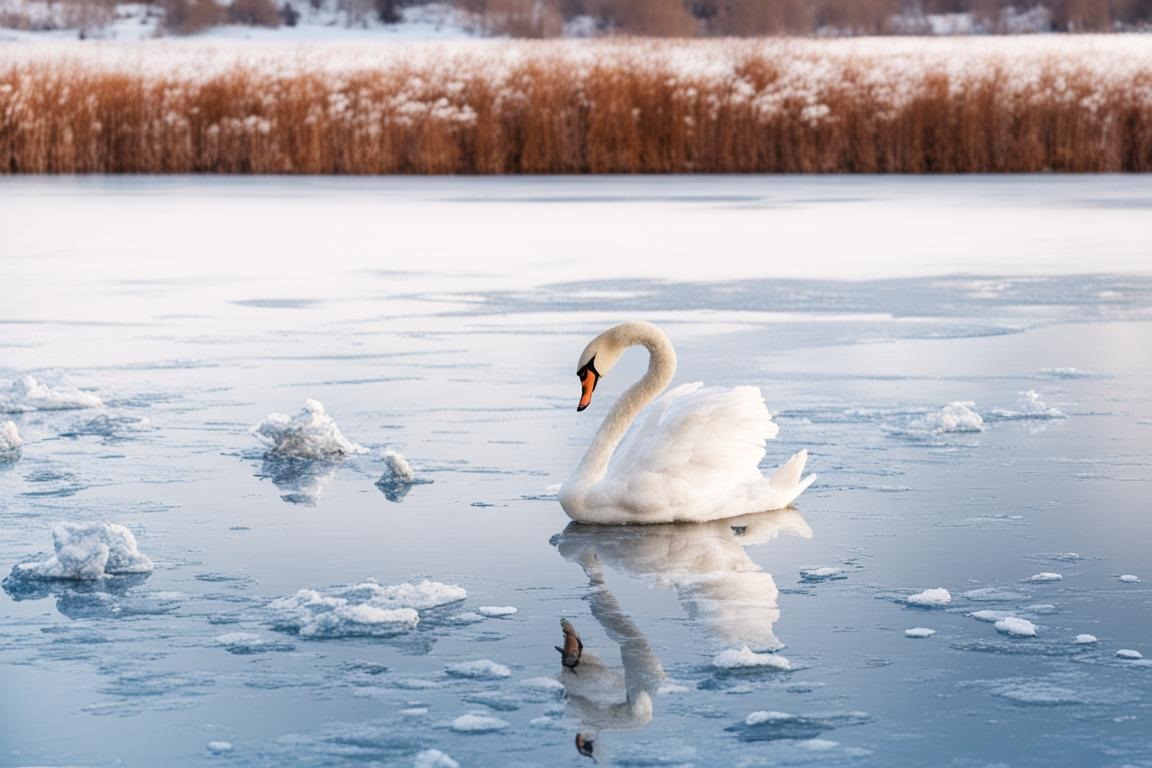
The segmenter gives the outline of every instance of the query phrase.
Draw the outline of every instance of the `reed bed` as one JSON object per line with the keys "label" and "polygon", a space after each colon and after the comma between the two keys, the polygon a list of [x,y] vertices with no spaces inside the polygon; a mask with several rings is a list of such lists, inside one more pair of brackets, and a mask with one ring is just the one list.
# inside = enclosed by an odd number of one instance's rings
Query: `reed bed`
{"label": "reed bed", "polygon": [[0,169],[7,173],[171,173],[411,174],[772,172],[825,173],[1111,172],[1152,170],[1152,46],[1141,35],[1037,38],[700,41],[483,41],[447,44],[273,44],[253,46],[162,41],[130,44],[16,44],[0,47]]}

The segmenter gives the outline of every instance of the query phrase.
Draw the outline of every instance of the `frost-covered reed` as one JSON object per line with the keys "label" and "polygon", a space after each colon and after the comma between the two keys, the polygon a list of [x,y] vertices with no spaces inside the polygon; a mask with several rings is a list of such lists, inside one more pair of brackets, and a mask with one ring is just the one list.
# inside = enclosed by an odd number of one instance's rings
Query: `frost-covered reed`
{"label": "frost-covered reed", "polygon": [[190,42],[17,44],[0,47],[0,168],[11,173],[134,172],[317,173],[951,172],[1152,171],[1152,47],[1144,36],[1064,36],[1045,38],[655,41],[481,41],[445,44],[211,44]]}

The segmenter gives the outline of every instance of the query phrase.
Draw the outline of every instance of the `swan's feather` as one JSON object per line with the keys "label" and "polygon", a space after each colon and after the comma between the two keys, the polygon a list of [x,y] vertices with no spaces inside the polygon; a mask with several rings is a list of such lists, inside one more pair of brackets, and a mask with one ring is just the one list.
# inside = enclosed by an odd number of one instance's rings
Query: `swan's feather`
{"label": "swan's feather", "polygon": [[605,477],[588,490],[585,509],[606,522],[662,522],[672,520],[709,520],[788,506],[815,478],[800,479],[807,456],[802,451],[770,478],[765,478],[757,467],[765,455],[765,443],[779,432],[756,386],[704,387],[698,382],[674,388],[654,404],[643,423],[630,434],[611,459]]}

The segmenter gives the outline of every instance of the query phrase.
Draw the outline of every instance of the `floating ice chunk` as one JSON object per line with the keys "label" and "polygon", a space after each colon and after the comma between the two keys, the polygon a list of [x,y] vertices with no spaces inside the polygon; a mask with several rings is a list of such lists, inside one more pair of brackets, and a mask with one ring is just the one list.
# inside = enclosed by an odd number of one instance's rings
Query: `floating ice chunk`
{"label": "floating ice chunk", "polygon": [[399,711],[399,715],[406,717],[422,717],[428,714],[429,710],[428,707],[408,707]]}
{"label": "floating ice chunk", "polygon": [[928,638],[936,634],[936,630],[922,627],[916,627],[905,630],[904,634],[906,637],[915,639]]}
{"label": "floating ice chunk", "polygon": [[1034,583],[1042,583],[1059,581],[1063,578],[1061,574],[1052,572],[1041,572],[1029,577],[1026,581]]}
{"label": "floating ice chunk", "polygon": [[257,634],[248,632],[233,632],[220,635],[215,638],[216,642],[221,645],[231,653],[239,655],[253,654],[271,651],[289,651],[294,649],[293,645],[284,643],[266,640]]}
{"label": "floating ice chunk", "polygon": [[984,421],[980,414],[974,410],[975,405],[974,401],[954,401],[943,407],[938,413],[930,414],[923,419],[920,424],[938,433],[971,433],[983,431],[984,427]]}
{"label": "floating ice chunk", "polygon": [[453,720],[450,726],[452,730],[462,733],[478,734],[502,730],[508,727],[509,723],[499,718],[483,714],[469,713],[458,717]]}
{"label": "floating ice chunk", "polygon": [[552,693],[564,690],[564,685],[557,679],[550,677],[539,676],[522,680],[519,685],[533,690]]}
{"label": "floating ice chunk", "polygon": [[994,587],[985,587],[971,590],[961,593],[964,598],[977,602],[1013,602],[1026,599],[1027,595],[1017,592]]}
{"label": "floating ice chunk", "polygon": [[979,621],[993,623],[1009,617],[1013,616],[1012,612],[996,610],[981,610],[967,614],[971,617]]}
{"label": "floating ice chunk", "polygon": [[466,611],[454,615],[449,619],[452,623],[459,624],[470,624],[484,621],[484,616],[472,611]]}
{"label": "floating ice chunk", "polygon": [[812,751],[826,751],[834,749],[839,746],[839,742],[823,739],[807,739],[797,743],[797,746]]}
{"label": "floating ice chunk", "polygon": [[1043,680],[1010,679],[991,686],[991,694],[1020,704],[1048,706],[1082,703],[1084,699],[1083,695],[1075,691]]}
{"label": "floating ice chunk", "polygon": [[450,675],[456,677],[475,679],[501,679],[509,677],[511,673],[508,667],[486,659],[447,665],[444,670]]}
{"label": "floating ice chunk", "polygon": [[402,501],[413,485],[431,482],[418,478],[407,459],[399,453],[393,450],[387,450],[383,457],[385,464],[384,472],[376,482],[376,486],[382,490],[389,501],[398,502]]}
{"label": "floating ice chunk", "polygon": [[410,631],[419,623],[419,611],[463,600],[468,595],[462,587],[426,580],[386,586],[371,582],[331,589],[324,592],[308,589],[299,590],[295,595],[275,600],[269,605],[279,628],[297,632],[301,637],[326,638],[365,636],[388,636]]}
{"label": "floating ice chunk", "polygon": [[1044,615],[1048,615],[1057,613],[1057,609],[1055,605],[1051,604],[1032,604],[1024,607],[1025,610],[1035,614]]}
{"label": "floating ice chunk", "polygon": [[792,714],[776,711],[765,711],[761,710],[750,713],[745,720],[745,724],[749,726],[754,726],[769,722],[777,722],[791,720],[795,718]]}
{"label": "floating ice chunk", "polygon": [[952,596],[948,590],[943,588],[928,589],[905,598],[907,604],[919,607],[942,607],[950,604],[952,600]]}
{"label": "floating ice chunk", "polygon": [[315,400],[307,399],[303,410],[293,418],[280,414],[273,414],[249,431],[267,446],[270,453],[286,456],[309,459],[335,459],[351,454],[364,453],[365,449],[345,438],[333,420],[326,413],[323,405]]}
{"label": "floating ice chunk", "polygon": [[518,613],[518,608],[511,606],[481,606],[476,609],[479,614],[486,617],[506,617],[514,615]]}
{"label": "floating ice chunk", "polygon": [[1121,649],[1116,652],[1115,657],[1128,660],[1138,660],[1143,658],[1142,654],[1138,651],[1130,649]]}
{"label": "floating ice chunk", "polygon": [[712,666],[725,670],[769,668],[784,671],[788,671],[792,669],[791,661],[777,654],[767,653],[756,653],[746,645],[736,649],[727,649],[717,654],[712,661]]}
{"label": "floating ice chunk", "polygon": [[1039,392],[1035,390],[1028,390],[1020,393],[1020,410],[993,409],[992,414],[995,419],[1004,420],[1051,420],[1068,418],[1065,413],[1044,403]]}
{"label": "floating ice chunk", "polygon": [[55,554],[45,561],[17,564],[12,571],[12,578],[93,580],[102,578],[107,575],[150,573],[153,569],[153,562],[140,552],[133,534],[125,527],[117,524],[95,523],[62,523],[53,526],[52,531]]}
{"label": "floating ice chunk", "polygon": [[14,380],[7,393],[0,393],[0,412],[18,413],[23,412],[53,410],[65,410],[100,407],[104,404],[99,397],[72,387],[51,388],[31,376],[24,376]]}
{"label": "floating ice chunk", "polygon": [[1034,637],[1037,633],[1037,627],[1030,621],[1016,617],[1008,617],[996,621],[995,626],[996,631],[1015,637]]}
{"label": "floating ice chunk", "polygon": [[1074,640],[1075,644],[1082,645],[1090,645],[1098,642],[1098,638],[1091,634],[1078,634]]}
{"label": "floating ice chunk", "polygon": [[207,745],[208,751],[214,754],[225,754],[233,751],[233,743],[226,741],[210,741]]}
{"label": "floating ice chunk", "polygon": [[800,574],[802,581],[809,582],[817,582],[847,578],[843,574],[843,568],[826,566],[826,567],[809,568],[800,570]]}
{"label": "floating ice chunk", "polygon": [[1119,577],[1119,581],[1123,583],[1139,583],[1140,579],[1138,576],[1130,574],[1126,574]]}
{"label": "floating ice chunk", "polygon": [[19,434],[15,423],[11,421],[7,421],[0,425],[0,462],[15,462],[21,457],[23,442]]}
{"label": "floating ice chunk", "polygon": [[1101,376],[1095,373],[1074,367],[1053,367],[1051,368],[1042,368],[1041,373],[1046,376],[1053,378],[1062,379],[1094,378]]}
{"label": "floating ice chunk", "polygon": [[447,754],[437,749],[427,749],[417,754],[413,763],[414,768],[459,768],[459,763]]}

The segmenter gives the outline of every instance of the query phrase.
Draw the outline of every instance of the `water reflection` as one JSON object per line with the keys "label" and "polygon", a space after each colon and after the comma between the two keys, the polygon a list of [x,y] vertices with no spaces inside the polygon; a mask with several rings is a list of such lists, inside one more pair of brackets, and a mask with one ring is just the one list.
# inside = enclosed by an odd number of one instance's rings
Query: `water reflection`
{"label": "water reflection", "polygon": [[255,476],[262,479],[269,478],[281,493],[281,499],[287,502],[304,506],[315,506],[319,500],[325,487],[334,478],[338,463],[329,461],[269,455],[264,457],[260,467]]}
{"label": "water reflection", "polygon": [[597,526],[572,523],[551,541],[564,558],[581,566],[589,583],[587,601],[592,615],[619,648],[622,669],[612,667],[593,651],[582,649],[578,665],[568,663],[574,646],[566,636],[564,660],[560,678],[566,690],[569,712],[582,723],[575,740],[578,753],[599,760],[598,731],[646,727],[653,717],[653,697],[667,676],[650,642],[608,589],[605,568],[675,590],[688,616],[719,644],[769,652],[783,647],[773,631],[780,614],[775,578],[747,555],[745,547],[766,543],[785,533],[810,539],[812,530],[797,510],[785,509],[706,523],[638,526]]}

